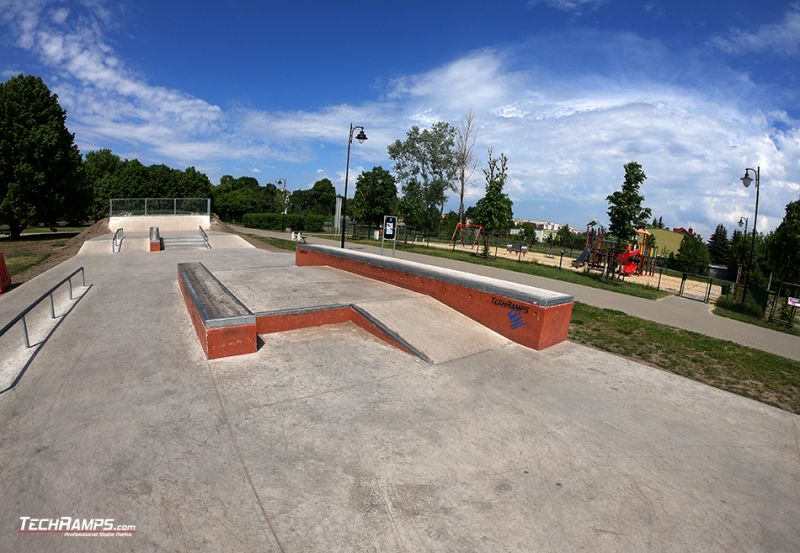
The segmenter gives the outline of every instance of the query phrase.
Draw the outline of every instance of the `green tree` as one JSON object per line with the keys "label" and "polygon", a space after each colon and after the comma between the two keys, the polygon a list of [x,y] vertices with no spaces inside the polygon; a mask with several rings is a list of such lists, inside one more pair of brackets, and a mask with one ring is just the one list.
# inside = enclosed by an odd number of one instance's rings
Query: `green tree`
{"label": "green tree", "polygon": [[329,179],[323,178],[315,183],[310,190],[296,190],[291,193],[289,200],[289,211],[293,213],[310,213],[322,215],[329,215],[333,214],[335,210],[336,196],[335,188]]}
{"label": "green tree", "polygon": [[709,252],[699,234],[685,234],[675,258],[680,270],[693,273],[707,274],[707,267],[710,261],[710,257]]}
{"label": "green tree", "polygon": [[651,215],[651,209],[641,207],[645,197],[639,193],[640,186],[647,178],[640,164],[634,161],[624,164],[625,176],[621,190],[613,193],[607,197],[609,204],[608,214],[610,222],[609,231],[623,241],[628,241],[635,235],[635,228],[643,227]]}
{"label": "green tree", "polygon": [[573,239],[574,235],[570,230],[568,224],[564,224],[566,225],[561,226],[556,234],[556,241],[562,248],[567,247],[572,247]]}
{"label": "green tree", "polygon": [[488,153],[488,168],[484,170],[486,181],[486,192],[484,197],[476,203],[476,215],[479,223],[483,225],[486,231],[491,233],[506,232],[511,227],[513,214],[512,207],[512,200],[503,191],[507,176],[507,157],[502,152],[499,158],[494,158],[491,147]]}
{"label": "green tree", "polygon": [[84,176],[86,184],[93,190],[92,212],[95,220],[108,215],[109,201],[114,196],[115,176],[121,166],[122,160],[109,149],[103,149],[92,151],[87,154],[84,163]]}
{"label": "green tree", "polygon": [[8,224],[12,237],[19,237],[23,229],[33,224],[43,222],[51,226],[60,218],[67,215],[66,201],[75,203],[69,210],[70,219],[90,207],[91,200],[83,181],[81,156],[74,142],[74,138],[65,125],[66,113],[59,104],[57,96],[53,94],[39,77],[20,75],[0,84],[0,222]]}
{"label": "green tree", "polygon": [[393,176],[380,166],[375,166],[372,170],[361,173],[356,182],[356,190],[350,207],[353,218],[361,222],[376,225],[382,224],[383,215],[393,215],[397,207],[398,202],[397,195],[397,187]]}
{"label": "green tree", "polygon": [[453,235],[455,231],[456,227],[459,222],[459,214],[454,211],[448,211],[444,216],[441,223],[440,230],[440,236],[449,240]]}
{"label": "green tree", "polygon": [[731,254],[731,245],[725,228],[722,224],[718,224],[713,234],[709,239],[708,246],[711,262],[715,264],[724,265],[728,265]]}
{"label": "green tree", "polygon": [[519,228],[521,229],[520,236],[523,242],[529,246],[531,246],[537,242],[536,233],[536,225],[532,223],[522,223]]}
{"label": "green tree", "polygon": [[421,186],[415,179],[411,179],[403,185],[403,197],[399,200],[398,209],[406,225],[413,227],[418,230],[425,228],[426,216],[425,203]]}
{"label": "green tree", "polygon": [[433,207],[442,215],[447,191],[457,191],[454,182],[456,177],[458,162],[455,144],[456,129],[447,122],[437,122],[428,130],[421,130],[415,125],[408,132],[405,141],[397,140],[388,147],[388,153],[393,162],[399,180],[405,184],[413,180],[419,185],[424,206],[425,226],[428,230],[437,230],[440,218],[432,218]]}
{"label": "green tree", "polygon": [[796,283],[800,282],[800,199],[787,204],[785,208],[785,215],[782,221],[767,242],[767,265],[774,274],[775,278],[780,281]]}

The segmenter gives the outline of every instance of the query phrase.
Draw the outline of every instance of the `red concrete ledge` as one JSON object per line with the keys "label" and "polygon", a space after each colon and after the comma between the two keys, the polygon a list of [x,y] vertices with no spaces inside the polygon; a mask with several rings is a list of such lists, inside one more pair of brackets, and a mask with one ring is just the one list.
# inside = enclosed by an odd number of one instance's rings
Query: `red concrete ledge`
{"label": "red concrete ledge", "polygon": [[256,319],[254,315],[223,285],[210,272],[202,263],[180,263],[178,267],[178,283],[193,325],[207,359],[213,359],[255,352],[257,348]]}
{"label": "red concrete ledge", "polygon": [[569,295],[483,276],[362,252],[317,245],[299,244],[296,249],[296,265],[301,266],[330,266],[428,295],[511,340],[531,348],[540,350],[566,340],[574,298]]}

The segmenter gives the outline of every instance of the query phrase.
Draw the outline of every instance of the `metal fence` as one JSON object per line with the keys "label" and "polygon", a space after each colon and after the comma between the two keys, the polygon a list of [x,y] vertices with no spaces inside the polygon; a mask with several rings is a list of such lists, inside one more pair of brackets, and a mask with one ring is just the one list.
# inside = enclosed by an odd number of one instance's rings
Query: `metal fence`
{"label": "metal fence", "polygon": [[210,198],[118,198],[110,200],[109,211],[110,217],[177,215],[210,215]]}

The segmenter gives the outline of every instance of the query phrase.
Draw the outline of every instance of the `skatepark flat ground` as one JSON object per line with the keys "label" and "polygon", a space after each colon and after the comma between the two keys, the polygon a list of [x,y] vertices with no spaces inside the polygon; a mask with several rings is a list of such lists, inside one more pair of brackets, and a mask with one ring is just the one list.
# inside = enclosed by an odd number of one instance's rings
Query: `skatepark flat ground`
{"label": "skatepark flat ground", "polygon": [[[308,274],[294,266],[294,255],[259,251],[233,236],[209,233],[213,249],[174,249],[152,254],[132,247],[112,256],[109,248],[93,247],[0,298],[0,326],[52,284],[82,264],[91,287],[43,348],[15,389],[0,395],[0,551],[476,551],[796,551],[800,545],[800,416],[609,354],[568,342],[538,352],[505,341],[432,365],[392,347],[349,323],[267,335],[257,354],[206,361],[176,283],[176,263],[200,261],[250,301],[292,306],[317,293],[317,301],[379,303],[384,309],[393,301],[418,301],[410,292],[359,283],[359,278],[325,267]],[[59,533],[19,533],[20,517],[108,518],[137,527],[132,537],[67,537]],[[457,331],[464,322],[416,320],[417,331],[446,325]]]}

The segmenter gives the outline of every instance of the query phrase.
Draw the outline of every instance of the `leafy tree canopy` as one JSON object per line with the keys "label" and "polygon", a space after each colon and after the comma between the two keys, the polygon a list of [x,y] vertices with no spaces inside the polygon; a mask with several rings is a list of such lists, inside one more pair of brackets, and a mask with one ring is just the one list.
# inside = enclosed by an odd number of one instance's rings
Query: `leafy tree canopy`
{"label": "leafy tree canopy", "polygon": [[356,182],[356,190],[351,206],[353,217],[357,220],[368,224],[381,225],[384,215],[394,215],[398,203],[397,194],[397,187],[393,176],[380,166],[375,166],[372,170],[361,173]]}
{"label": "leafy tree canopy", "polygon": [[335,212],[336,196],[335,187],[328,178],[323,178],[315,183],[310,190],[296,190],[292,192],[289,201],[289,210],[293,213],[309,213],[323,215],[331,215]]}
{"label": "leafy tree canopy", "polygon": [[41,222],[52,226],[62,217],[80,221],[91,205],[91,191],[83,179],[80,153],[74,143],[74,138],[65,125],[66,113],[59,104],[57,98],[39,77],[19,75],[0,84],[0,221],[9,225],[12,237],[18,237],[24,228]]}
{"label": "leafy tree canopy", "polygon": [[681,270],[692,273],[707,274],[707,267],[710,261],[710,257],[709,252],[699,234],[685,234],[675,258]]}
{"label": "leafy tree canopy", "polygon": [[640,164],[634,161],[624,164],[625,176],[621,190],[613,193],[607,197],[609,204],[608,214],[610,222],[609,231],[623,241],[628,241],[635,235],[635,228],[643,227],[651,215],[651,209],[641,207],[645,197],[639,193],[640,186],[647,178]]}
{"label": "leafy tree canopy", "polygon": [[511,226],[513,214],[512,207],[512,200],[503,191],[507,176],[507,157],[502,152],[499,158],[494,158],[490,147],[488,157],[488,168],[484,170],[486,181],[486,195],[476,203],[476,212],[477,222],[483,225],[488,232],[507,232]]}
{"label": "leafy tree canopy", "polygon": [[767,258],[769,267],[774,273],[777,279],[784,282],[800,283],[800,199],[786,204],[785,215],[781,223],[769,239],[767,247]]}
{"label": "leafy tree canopy", "polygon": [[408,132],[405,141],[397,140],[388,147],[388,153],[394,164],[394,168],[399,180],[405,184],[413,180],[420,186],[422,200],[426,206],[422,213],[426,213],[425,225],[430,231],[438,228],[439,218],[431,218],[432,207],[438,207],[440,215],[443,211],[447,191],[456,191],[455,180],[457,175],[458,159],[455,143],[456,129],[447,122],[437,122],[429,129],[421,130],[415,125]]}

